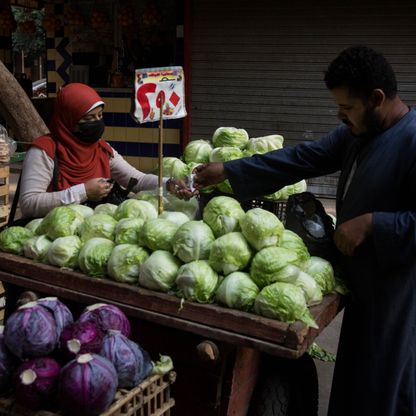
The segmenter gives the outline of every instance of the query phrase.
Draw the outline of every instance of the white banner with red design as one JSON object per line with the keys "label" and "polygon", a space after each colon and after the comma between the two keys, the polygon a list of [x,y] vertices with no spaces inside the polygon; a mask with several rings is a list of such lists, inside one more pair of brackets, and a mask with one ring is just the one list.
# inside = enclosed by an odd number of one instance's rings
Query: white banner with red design
{"label": "white banner with red design", "polygon": [[163,102],[163,119],[174,119],[186,117],[184,85],[184,75],[183,68],[179,66],[169,67],[138,69],[135,72],[135,78],[134,117],[137,122],[143,123],[156,121],[160,119],[160,103]]}

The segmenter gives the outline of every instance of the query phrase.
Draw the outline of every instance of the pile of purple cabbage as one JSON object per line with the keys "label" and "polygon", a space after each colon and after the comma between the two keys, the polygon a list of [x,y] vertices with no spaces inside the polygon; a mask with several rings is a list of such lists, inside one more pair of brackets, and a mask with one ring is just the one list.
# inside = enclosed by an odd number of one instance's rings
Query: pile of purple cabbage
{"label": "pile of purple cabbage", "polygon": [[107,304],[97,304],[87,307],[75,322],[68,307],[53,296],[27,303],[20,307],[8,318],[4,327],[0,327],[0,393],[8,393],[13,389],[17,403],[33,410],[41,409],[58,410],[64,415],[95,416],[100,414],[112,404],[118,388],[130,389],[136,386],[152,373],[163,373],[172,368],[171,361],[168,368],[157,368],[147,352],[129,338],[131,334],[130,324],[124,313],[116,306]]}

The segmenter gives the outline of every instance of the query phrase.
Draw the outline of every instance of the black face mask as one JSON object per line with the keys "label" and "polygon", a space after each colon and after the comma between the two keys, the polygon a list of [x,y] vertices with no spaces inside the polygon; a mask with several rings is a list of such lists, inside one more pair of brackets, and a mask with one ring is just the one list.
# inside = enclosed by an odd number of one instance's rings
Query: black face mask
{"label": "black face mask", "polygon": [[102,136],[104,132],[105,126],[103,119],[95,121],[82,123],[78,123],[79,131],[72,134],[76,137],[81,141],[87,143],[94,143],[98,141]]}

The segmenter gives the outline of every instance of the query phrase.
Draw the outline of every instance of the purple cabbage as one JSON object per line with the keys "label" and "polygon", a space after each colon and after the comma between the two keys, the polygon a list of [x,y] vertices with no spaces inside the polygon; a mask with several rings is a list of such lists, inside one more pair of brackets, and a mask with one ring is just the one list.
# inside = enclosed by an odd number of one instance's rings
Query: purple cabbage
{"label": "purple cabbage", "polygon": [[5,342],[8,349],[21,359],[29,357],[38,357],[45,356],[52,352],[57,344],[58,338],[57,329],[54,317],[48,310],[34,302],[29,302],[16,310],[8,319],[5,326],[4,335]]}
{"label": "purple cabbage", "polygon": [[117,387],[117,373],[112,363],[102,356],[95,354],[83,354],[78,356],[63,367],[61,373],[58,390],[59,399],[62,411],[66,415],[75,416],[95,416],[100,414],[111,404],[114,399]]}
{"label": "purple cabbage", "polygon": [[5,392],[10,387],[10,383],[12,375],[17,365],[17,360],[9,350],[8,350],[4,341],[4,326],[0,326],[0,393]]}
{"label": "purple cabbage", "polygon": [[46,297],[37,300],[37,303],[49,310],[53,314],[56,323],[58,336],[61,334],[63,329],[68,325],[74,322],[73,316],[71,312],[68,307],[61,302],[58,298],[54,297]]}
{"label": "purple cabbage", "polygon": [[95,323],[87,321],[83,322],[78,321],[65,327],[61,334],[59,342],[59,348],[60,352],[65,359],[73,359],[77,354],[92,353],[98,353],[101,348],[103,334],[100,329]]}
{"label": "purple cabbage", "polygon": [[149,355],[134,342],[123,335],[120,331],[111,330],[103,337],[102,347],[100,354],[113,363],[118,375],[118,384],[119,388],[133,388],[143,380],[151,373],[153,366]]}
{"label": "purple cabbage", "polygon": [[38,409],[50,403],[54,397],[57,389],[60,371],[60,365],[54,359],[47,357],[39,357],[27,361],[21,364],[18,369],[16,375],[15,389],[16,401],[28,408],[33,409]]}
{"label": "purple cabbage", "polygon": [[98,303],[89,306],[85,309],[79,318],[79,322],[89,321],[94,322],[105,334],[109,329],[118,330],[127,337],[129,337],[131,333],[131,329],[130,324],[125,314],[116,306],[108,304]]}

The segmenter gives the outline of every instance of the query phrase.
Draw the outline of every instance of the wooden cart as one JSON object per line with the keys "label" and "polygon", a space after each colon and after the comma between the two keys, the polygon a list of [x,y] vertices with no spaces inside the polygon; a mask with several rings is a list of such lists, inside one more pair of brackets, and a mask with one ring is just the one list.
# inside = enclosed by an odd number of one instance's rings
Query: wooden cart
{"label": "wooden cart", "polygon": [[[263,373],[259,376],[272,395],[283,394],[284,397],[268,398],[280,402],[281,410],[269,414],[274,416],[314,414],[317,404],[316,370],[311,359],[307,360],[304,354],[315,338],[331,321],[342,307],[338,294],[325,295],[322,303],[310,309],[320,329],[309,328],[300,322],[289,324],[255,315],[218,306],[184,302],[176,297],[105,279],[92,278],[80,273],[59,269],[55,267],[36,263],[23,257],[0,253],[0,281],[13,285],[21,291],[31,290],[44,295],[56,296],[69,305],[77,313],[86,305],[99,302],[116,304],[132,319],[133,338],[150,351],[159,351],[172,356],[178,376],[173,392],[177,403],[173,415],[221,416],[225,415],[242,416],[247,414],[253,391],[258,380],[261,360],[266,363],[269,376],[278,376],[280,385],[273,390],[273,381],[267,381]],[[281,392],[283,387],[292,380],[296,390]],[[262,411],[250,410],[251,415],[261,415]],[[293,411],[293,405],[303,407]],[[261,401],[266,400],[263,390]]]}

